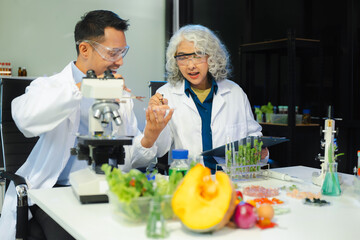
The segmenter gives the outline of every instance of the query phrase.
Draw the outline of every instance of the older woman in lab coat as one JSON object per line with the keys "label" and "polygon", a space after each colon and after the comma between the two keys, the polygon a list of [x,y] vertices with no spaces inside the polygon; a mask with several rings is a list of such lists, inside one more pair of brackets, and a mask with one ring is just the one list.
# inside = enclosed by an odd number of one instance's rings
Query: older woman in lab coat
{"label": "older woman in lab coat", "polygon": [[[234,141],[249,136],[261,136],[261,126],[254,120],[250,104],[244,91],[235,83],[226,79],[230,72],[229,65],[229,56],[225,47],[211,30],[201,25],[189,25],[181,28],[170,40],[166,55],[167,59],[166,68],[168,76],[168,83],[161,87],[150,100],[146,115],[147,122],[141,142],[142,146],[147,147],[156,146],[157,155],[161,156],[171,149],[189,149],[189,155],[196,156],[202,152],[225,144],[227,137]],[[214,170],[216,163],[214,159],[204,159],[204,164]],[[262,153],[262,159],[267,159],[269,152],[265,148]],[[166,114],[167,109],[171,110]]]}

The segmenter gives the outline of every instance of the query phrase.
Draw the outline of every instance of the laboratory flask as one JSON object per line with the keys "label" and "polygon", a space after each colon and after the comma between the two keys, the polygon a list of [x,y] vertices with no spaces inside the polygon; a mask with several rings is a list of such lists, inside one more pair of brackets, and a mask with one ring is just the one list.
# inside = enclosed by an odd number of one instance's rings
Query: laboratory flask
{"label": "laboratory flask", "polygon": [[323,163],[326,164],[325,169],[325,178],[322,187],[321,191],[323,195],[335,196],[339,196],[341,193],[341,191],[339,179],[337,171],[338,162],[332,162],[330,163]]}

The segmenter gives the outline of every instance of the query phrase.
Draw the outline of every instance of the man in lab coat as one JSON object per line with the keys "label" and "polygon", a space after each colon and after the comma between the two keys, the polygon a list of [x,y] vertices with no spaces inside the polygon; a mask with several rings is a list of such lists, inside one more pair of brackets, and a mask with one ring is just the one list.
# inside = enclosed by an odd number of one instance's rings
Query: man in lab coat
{"label": "man in lab coat", "polygon": [[[88,135],[88,111],[94,100],[83,98],[80,89],[81,82],[86,72],[90,69],[94,70],[97,76],[103,74],[105,70],[110,69],[118,79],[121,75],[115,73],[122,64],[128,48],[124,32],[128,29],[128,23],[111,11],[96,10],[88,13],[77,23],[74,33],[78,55],[76,62],[70,62],[61,72],[50,77],[41,77],[34,80],[26,89],[24,94],[13,100],[12,105],[12,116],[20,131],[27,137],[39,136],[40,138],[26,161],[19,169],[17,173],[25,178],[30,189],[50,188],[69,184],[69,173],[87,167],[87,161],[78,161],[76,156],[70,156],[70,149],[76,146],[76,134]],[[11,183],[6,193],[0,223],[0,240],[15,240],[16,208],[16,195],[14,185]],[[30,215],[30,226],[40,225],[38,234],[48,239],[72,239],[72,237],[58,225],[44,212],[33,204]],[[129,99],[121,101],[119,110],[123,122],[120,127],[114,126],[114,131],[120,135],[135,136],[140,134],[137,125],[137,121],[133,111],[133,102]],[[137,152],[142,157],[146,156],[146,148],[143,153],[140,146],[140,151],[134,152],[129,148],[125,149],[126,153],[125,166],[127,170],[131,168],[129,160],[130,157],[136,158]],[[140,140],[134,139],[134,143],[140,145]],[[31,227],[31,233],[36,227]]]}
{"label": "man in lab coat", "polygon": [[[234,141],[250,136],[262,136],[261,127],[254,119],[249,101],[243,90],[235,83],[226,79],[230,73],[229,55],[225,47],[211,30],[201,25],[189,25],[183,27],[171,37],[166,54],[166,66],[168,83],[161,87],[150,100],[146,115],[147,124],[144,130],[144,136],[141,141],[142,147],[150,147],[157,150],[157,156],[161,156],[171,149],[189,149],[189,156],[198,156],[201,152],[215,148],[227,143],[227,139]],[[203,157],[204,164],[215,172],[217,161],[212,157]],[[269,154],[267,149],[262,149],[262,161],[266,162]],[[146,159],[137,159],[133,161],[133,165],[145,164]]]}

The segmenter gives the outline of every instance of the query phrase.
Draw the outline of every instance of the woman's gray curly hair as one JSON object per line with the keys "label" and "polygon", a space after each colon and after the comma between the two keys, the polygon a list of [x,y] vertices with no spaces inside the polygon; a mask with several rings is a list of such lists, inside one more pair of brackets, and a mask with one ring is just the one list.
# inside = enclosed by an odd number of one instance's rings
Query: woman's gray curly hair
{"label": "woman's gray curly hair", "polygon": [[176,54],[178,45],[184,40],[186,40],[194,43],[194,46],[197,52],[208,55],[209,72],[216,82],[227,78],[231,73],[230,65],[229,60],[229,54],[226,48],[219,39],[212,31],[205,27],[201,25],[186,25],[178,30],[171,38],[166,52],[166,71],[167,79],[171,84],[175,85],[179,82],[182,82],[184,78],[181,73],[174,57]]}

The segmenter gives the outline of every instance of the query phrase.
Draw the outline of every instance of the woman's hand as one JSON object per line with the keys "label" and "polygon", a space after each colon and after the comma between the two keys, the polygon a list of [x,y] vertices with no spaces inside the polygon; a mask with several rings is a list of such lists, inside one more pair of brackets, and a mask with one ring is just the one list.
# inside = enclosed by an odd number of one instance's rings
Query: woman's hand
{"label": "woman's hand", "polygon": [[[148,148],[152,147],[158,137],[163,129],[164,129],[172,117],[174,110],[175,109],[170,109],[168,105],[165,105],[161,106],[157,106],[151,107],[150,105],[146,111],[146,125],[144,131],[144,136],[141,141],[141,145],[146,148]],[[168,110],[168,114],[166,114],[167,112]]]}
{"label": "woman's hand", "polygon": [[168,104],[168,100],[165,98],[164,98],[162,94],[158,93],[155,94],[150,98],[149,103],[148,105],[152,107],[153,107],[157,106],[162,108],[163,109],[169,109]]}

